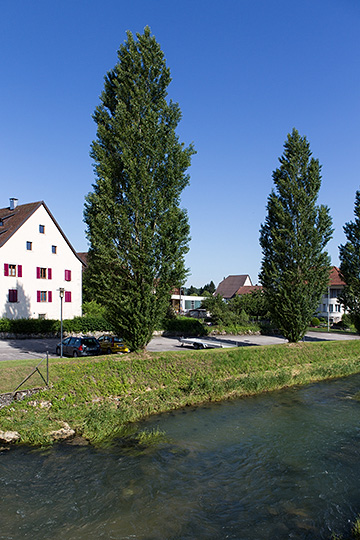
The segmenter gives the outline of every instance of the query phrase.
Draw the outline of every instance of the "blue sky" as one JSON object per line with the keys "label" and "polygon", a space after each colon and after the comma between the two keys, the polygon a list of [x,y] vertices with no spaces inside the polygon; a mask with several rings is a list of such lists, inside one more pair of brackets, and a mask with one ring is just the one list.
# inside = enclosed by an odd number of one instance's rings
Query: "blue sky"
{"label": "blue sky", "polygon": [[9,197],[17,197],[20,203],[44,200],[77,251],[87,251],[83,215],[84,196],[91,190],[94,177],[89,151],[97,130],[91,116],[99,101],[105,73],[116,64],[118,47],[126,38],[126,31],[139,32],[148,24],[164,52],[173,80],[169,88],[169,97],[179,103],[183,116],[177,132],[186,145],[193,141],[197,151],[189,170],[191,181],[182,198],[182,206],[188,210],[192,238],[186,262],[191,273],[186,284],[200,286],[213,280],[216,285],[227,275],[248,273],[256,284],[262,256],[259,244],[259,229],[265,218],[267,199],[273,186],[272,173],[278,164],[286,137],[293,127],[308,138],[313,154],[322,164],[322,185],[318,203],[329,205],[335,228],[334,236],[328,247],[333,264],[338,265],[338,246],[345,241],[342,229],[345,222],[353,219],[355,193],[360,187],[360,100],[360,3],[356,0],[226,0],[222,1],[122,0],[0,0],[0,56],[2,80],[0,88],[1,125],[0,133],[1,185],[0,207],[8,206]]}

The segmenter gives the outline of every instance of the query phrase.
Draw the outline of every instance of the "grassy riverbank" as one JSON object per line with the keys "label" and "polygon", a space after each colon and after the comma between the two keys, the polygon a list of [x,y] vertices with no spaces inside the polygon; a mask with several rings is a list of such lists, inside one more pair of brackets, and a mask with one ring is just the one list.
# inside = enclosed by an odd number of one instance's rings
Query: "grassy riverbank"
{"label": "grassy riverbank", "polygon": [[[120,433],[129,423],[138,421],[152,414],[199,403],[249,395],[294,385],[301,385],[324,379],[349,375],[360,371],[360,341],[346,341],[288,344],[272,346],[250,347],[196,351],[188,350],[176,352],[136,354],[79,359],[54,359],[50,361],[50,375],[51,387],[27,399],[0,410],[0,431],[17,431],[21,437],[19,442],[32,445],[49,444],[53,441],[50,432],[61,429],[65,422],[79,435],[95,443],[103,442]],[[29,362],[13,362],[0,363],[0,392],[12,390],[14,385],[30,372]]]}

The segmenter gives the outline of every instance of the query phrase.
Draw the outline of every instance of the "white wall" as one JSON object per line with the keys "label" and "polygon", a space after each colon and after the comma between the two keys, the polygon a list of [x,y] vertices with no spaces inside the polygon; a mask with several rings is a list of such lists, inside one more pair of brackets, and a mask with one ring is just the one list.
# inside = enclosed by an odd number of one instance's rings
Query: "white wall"
{"label": "white wall", "polygon": [[[323,295],[320,303],[318,309],[317,315],[321,317],[327,318],[329,317],[330,322],[335,322],[333,323],[339,322],[342,318],[343,314],[346,313],[343,305],[339,303],[338,297],[332,297],[331,288],[330,289],[330,298],[328,298],[328,294]],[[335,287],[333,288],[339,290],[341,287]]]}
{"label": "white wall", "polygon": [[[50,319],[60,319],[60,306],[59,287],[71,292],[71,302],[63,302],[63,318],[71,318],[81,314],[82,294],[82,265],[64,238],[48,213],[44,206],[40,206],[21,227],[0,249],[0,316],[11,318],[38,318],[41,314]],[[4,264],[9,264],[22,265],[22,277],[4,276]],[[37,294],[38,290],[52,293],[52,302],[37,302]],[[37,267],[46,268],[48,277],[48,269],[51,268],[51,279],[38,279],[36,269]],[[18,289],[18,303],[12,303],[8,302],[8,289]],[[65,270],[71,270],[71,281],[65,281]],[[44,235],[39,232],[39,224],[45,227]],[[27,250],[26,245],[28,241],[32,243],[32,250]],[[52,253],[52,245],[56,246],[56,254]]]}

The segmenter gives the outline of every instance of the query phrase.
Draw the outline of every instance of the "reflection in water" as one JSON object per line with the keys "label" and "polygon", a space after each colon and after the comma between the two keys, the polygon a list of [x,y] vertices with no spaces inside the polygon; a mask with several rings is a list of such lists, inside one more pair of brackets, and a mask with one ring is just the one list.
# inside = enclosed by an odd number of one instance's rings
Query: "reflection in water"
{"label": "reflection in water", "polygon": [[12,540],[60,538],[66,540],[98,539],[138,539],[147,540],[170,539],[330,539],[332,530],[346,534],[350,521],[360,512],[360,489],[358,480],[360,471],[360,402],[352,398],[360,387],[360,374],[350,378],[233,401],[184,410],[154,417],[139,427],[151,429],[158,427],[167,433],[168,442],[141,452],[125,449],[115,441],[111,448],[99,450],[89,446],[79,447],[61,445],[46,451],[20,449],[0,453],[0,539]]}

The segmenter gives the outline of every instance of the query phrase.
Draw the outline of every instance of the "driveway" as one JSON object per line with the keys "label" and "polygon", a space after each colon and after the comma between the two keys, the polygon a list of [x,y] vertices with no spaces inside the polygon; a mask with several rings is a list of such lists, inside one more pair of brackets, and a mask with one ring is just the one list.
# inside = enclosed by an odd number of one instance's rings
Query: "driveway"
{"label": "driveway", "polygon": [[[47,351],[50,357],[56,357],[55,348],[60,339],[54,338],[37,338],[33,339],[8,339],[0,340],[0,361],[11,360],[45,358]],[[224,345],[237,346],[246,346],[267,345],[284,343],[287,341],[280,336],[264,336],[260,335],[250,336],[226,335],[207,338],[219,342],[224,342]],[[177,338],[159,336],[155,336],[147,346],[147,351],[157,352],[182,350],[184,348]],[[346,339],[360,339],[359,335],[352,335],[333,333],[309,332],[305,337],[305,341],[343,340]]]}

